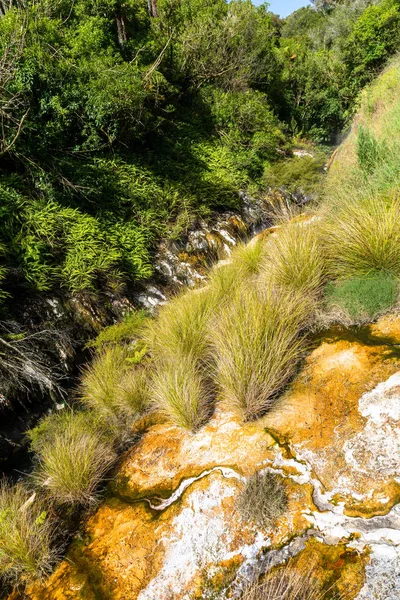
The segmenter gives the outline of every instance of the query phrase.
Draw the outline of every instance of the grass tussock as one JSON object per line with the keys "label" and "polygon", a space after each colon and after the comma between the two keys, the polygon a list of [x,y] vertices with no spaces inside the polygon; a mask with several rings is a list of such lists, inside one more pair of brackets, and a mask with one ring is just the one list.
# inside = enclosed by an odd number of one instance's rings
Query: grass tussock
{"label": "grass tussock", "polygon": [[238,412],[247,420],[258,418],[272,406],[278,393],[294,374],[306,348],[306,339],[302,332],[309,320],[313,310],[313,303],[306,295],[289,293],[281,289],[268,286],[263,290],[245,287],[237,292],[235,296],[216,321],[213,331],[213,342],[216,365],[216,382],[225,404]]}
{"label": "grass tussock", "polygon": [[330,275],[335,278],[346,279],[353,277],[367,276],[376,271],[384,271],[400,277],[400,202],[399,198],[375,197],[362,200],[351,200],[333,209],[331,213],[326,219],[324,225],[324,243]]}
{"label": "grass tussock", "polygon": [[117,457],[113,448],[114,440],[106,435],[100,425],[87,413],[66,411],[60,414],[52,415],[46,419],[30,434],[31,442],[31,448],[36,454],[37,466],[33,476],[35,481],[45,492],[50,499],[60,505],[88,506],[97,499],[98,486]]}
{"label": "grass tussock", "polygon": [[176,297],[160,309],[157,319],[149,323],[145,335],[148,345],[149,352],[154,360],[167,360],[173,357],[191,356],[194,361],[205,359],[208,353],[208,332],[209,322],[216,306],[216,297],[208,291],[188,292]]}
{"label": "grass tussock", "polygon": [[275,473],[266,472],[264,473],[256,473],[251,477],[247,481],[237,500],[238,509],[243,519],[251,522],[260,527],[267,527],[274,523],[287,509],[288,499],[286,489],[283,478]]}
{"label": "grass tussock", "polygon": [[262,267],[262,280],[267,282],[272,281],[277,285],[289,291],[300,292],[316,295],[320,292],[324,282],[326,269],[317,222],[303,221],[294,221],[282,225],[276,234],[270,237],[266,244],[266,257]]}
{"label": "grass tussock", "polygon": [[232,253],[231,260],[226,264],[216,266],[211,273],[210,280],[210,289],[219,302],[228,301],[231,296],[245,280],[249,280],[259,274],[265,255],[265,245],[262,240],[257,238],[248,244],[240,244]]}
{"label": "grass tussock", "polygon": [[190,355],[180,357],[179,361],[161,362],[155,372],[152,383],[152,399],[157,410],[177,425],[195,431],[206,422],[212,411],[213,394],[211,381],[204,367],[199,366],[195,359]]}
{"label": "grass tussock", "polygon": [[210,413],[212,398],[209,366],[210,366],[209,324],[217,305],[216,296],[210,288],[199,292],[190,292],[176,298],[161,309],[157,319],[147,328],[147,341],[153,364],[153,375],[150,385],[152,404],[157,410],[178,425],[194,430],[204,423]]}
{"label": "grass tussock", "polygon": [[132,422],[144,411],[149,402],[148,376],[145,367],[130,364],[130,356],[128,347],[113,345],[106,346],[94,356],[93,360],[86,368],[83,374],[79,390],[81,402],[97,416],[103,422],[104,426],[115,432],[115,436],[123,442],[129,434]]}
{"label": "grass tussock", "polygon": [[33,503],[28,501],[31,494],[20,484],[12,485],[4,480],[0,484],[0,576],[6,581],[14,585],[25,584],[46,576],[55,562],[57,556],[52,546],[55,530],[54,525],[51,521],[45,508],[37,498]]}
{"label": "grass tussock", "polygon": [[150,403],[149,375],[145,367],[131,367],[124,372],[121,377],[115,391],[115,400],[114,404],[117,414],[124,418],[132,419],[140,415],[149,407]]}

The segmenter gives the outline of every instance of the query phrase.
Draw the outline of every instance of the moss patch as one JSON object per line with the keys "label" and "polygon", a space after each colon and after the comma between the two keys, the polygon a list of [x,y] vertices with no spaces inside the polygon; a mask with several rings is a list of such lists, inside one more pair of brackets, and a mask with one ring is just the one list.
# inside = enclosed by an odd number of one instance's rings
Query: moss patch
{"label": "moss patch", "polygon": [[346,280],[328,284],[325,289],[325,293],[328,309],[338,309],[342,311],[353,320],[363,320],[367,319],[371,320],[379,314],[390,308],[395,303],[398,296],[398,280],[393,275],[380,272],[366,277],[353,278]]}

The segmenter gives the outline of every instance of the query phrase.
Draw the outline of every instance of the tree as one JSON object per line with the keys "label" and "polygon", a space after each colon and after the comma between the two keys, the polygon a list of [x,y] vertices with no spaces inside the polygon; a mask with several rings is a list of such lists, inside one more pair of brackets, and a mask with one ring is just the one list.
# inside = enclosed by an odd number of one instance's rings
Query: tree
{"label": "tree", "polygon": [[347,0],[311,0],[311,2],[315,5],[316,9],[321,11],[328,12],[334,9],[338,5],[342,3]]}

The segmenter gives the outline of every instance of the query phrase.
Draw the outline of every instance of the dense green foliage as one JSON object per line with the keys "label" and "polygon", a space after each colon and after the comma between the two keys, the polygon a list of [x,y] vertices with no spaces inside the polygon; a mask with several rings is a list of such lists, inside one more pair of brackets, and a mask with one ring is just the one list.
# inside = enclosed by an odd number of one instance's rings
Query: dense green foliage
{"label": "dense green foliage", "polygon": [[[128,278],[136,280],[152,274],[151,250],[158,236],[179,233],[198,215],[206,216],[210,210],[238,205],[237,190],[250,186],[253,191],[269,185],[287,183],[287,171],[272,164],[290,144],[291,135],[310,135],[317,140],[330,140],[343,128],[359,90],[399,46],[399,4],[397,0],[316,3],[318,8],[304,7],[282,22],[263,6],[255,8],[249,0],[180,0],[158,0],[155,11],[148,11],[148,1],[80,0],[74,2],[42,0],[28,3],[12,2],[0,21],[0,158],[0,298],[12,294],[23,285],[42,292],[61,287],[72,292],[108,286],[114,291]],[[306,187],[313,178],[313,166],[299,165],[292,185]]]}

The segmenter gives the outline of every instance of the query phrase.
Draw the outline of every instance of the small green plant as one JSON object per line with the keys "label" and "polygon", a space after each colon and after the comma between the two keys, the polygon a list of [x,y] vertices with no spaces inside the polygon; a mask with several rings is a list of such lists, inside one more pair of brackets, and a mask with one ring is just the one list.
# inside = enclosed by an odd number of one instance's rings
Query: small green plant
{"label": "small green plant", "polygon": [[297,294],[269,286],[261,291],[244,285],[236,294],[216,319],[212,332],[216,369],[215,381],[224,403],[241,414],[246,420],[258,418],[272,406],[278,393],[294,374],[298,364],[305,351],[306,341],[303,331],[314,309],[313,299],[307,295]]}
{"label": "small green plant", "polygon": [[237,499],[237,507],[242,517],[245,521],[249,521],[260,527],[267,527],[273,524],[285,511],[288,505],[288,499],[286,489],[283,478],[279,475],[269,472],[257,472],[247,480],[242,490]]}
{"label": "small green plant", "polygon": [[399,290],[399,284],[397,279],[393,275],[383,272],[379,272],[368,276],[329,283],[326,288],[325,292],[328,311],[333,310],[336,312],[343,313],[353,321],[373,320],[379,314],[390,308],[397,301]]}
{"label": "small green plant", "polygon": [[106,434],[99,423],[89,413],[81,412],[73,412],[68,410],[60,414],[51,415],[43,420],[39,427],[29,434],[31,441],[31,448],[36,455],[37,463],[33,477],[35,482],[47,495],[50,499],[60,505],[88,506],[96,500],[98,486],[113,463],[116,457],[113,447],[113,439]]}
{"label": "small green plant", "polygon": [[29,501],[31,494],[20,483],[13,485],[4,480],[0,483],[0,576],[14,585],[25,584],[43,577],[48,573],[55,562],[57,555],[52,546],[55,529],[46,510],[41,501],[37,497],[33,501]]}
{"label": "small green plant", "polygon": [[109,345],[113,345],[130,342],[140,333],[144,325],[146,318],[146,312],[143,310],[129,312],[121,322],[116,323],[103,329],[96,338],[88,343],[88,347],[93,347],[97,349],[101,349],[105,346]]}

